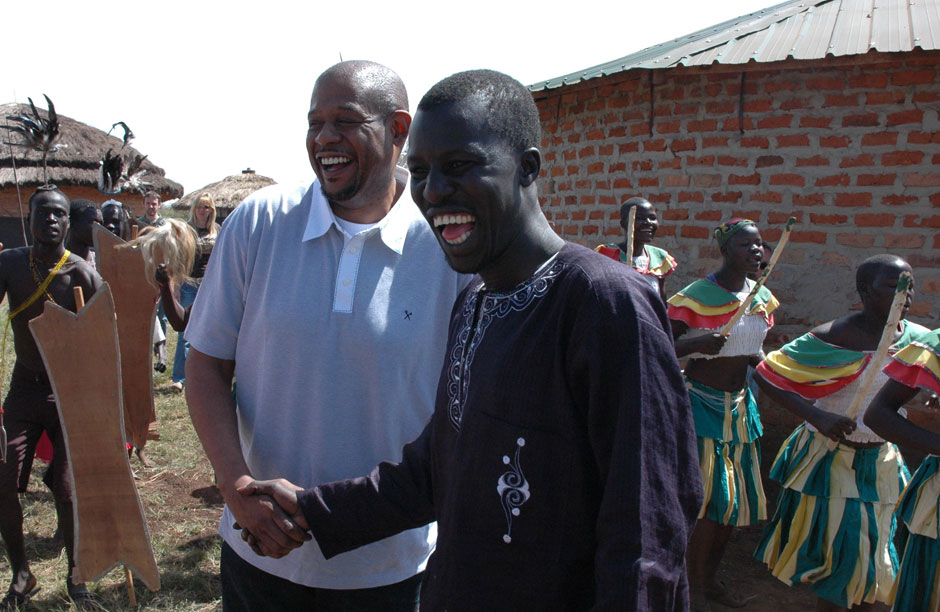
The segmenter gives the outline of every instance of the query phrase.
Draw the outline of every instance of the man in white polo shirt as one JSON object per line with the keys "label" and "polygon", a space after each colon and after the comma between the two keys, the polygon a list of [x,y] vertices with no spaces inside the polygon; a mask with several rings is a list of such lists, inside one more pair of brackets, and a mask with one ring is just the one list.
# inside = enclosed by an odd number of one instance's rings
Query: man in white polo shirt
{"label": "man in white polo shirt", "polygon": [[[436,527],[415,529],[326,561],[317,546],[268,497],[248,498],[235,493],[237,487],[253,479],[283,478],[305,486],[363,474],[379,461],[398,459],[403,445],[418,435],[432,413],[452,304],[468,279],[450,270],[428,225],[406,192],[407,174],[395,167],[411,124],[404,84],[394,72],[376,63],[356,61],[336,64],[316,79],[308,117],[307,149],[317,181],[297,188],[269,187],[251,196],[229,216],[217,242],[185,335],[192,347],[187,366],[187,397],[193,422],[215,471],[227,505],[221,521],[223,605],[224,611],[291,610],[416,610],[421,574],[435,543]],[[254,534],[267,557],[256,556],[239,535],[240,526]],[[236,399],[230,393],[233,379],[237,379]]]}

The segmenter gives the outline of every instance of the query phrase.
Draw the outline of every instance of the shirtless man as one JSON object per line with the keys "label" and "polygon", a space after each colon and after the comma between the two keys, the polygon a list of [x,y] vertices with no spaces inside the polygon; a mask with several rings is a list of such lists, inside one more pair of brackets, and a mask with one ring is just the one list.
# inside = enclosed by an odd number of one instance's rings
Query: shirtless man
{"label": "shirtless man", "polygon": [[49,300],[74,312],[76,308],[73,287],[81,287],[87,299],[101,286],[101,278],[83,259],[65,250],[64,243],[69,227],[70,200],[54,186],[42,186],[30,198],[30,228],[34,245],[0,252],[0,299],[7,295],[16,357],[9,391],[4,402],[4,424],[8,435],[7,460],[0,464],[0,531],[7,549],[13,576],[7,595],[0,602],[0,612],[19,609],[36,589],[36,579],[31,572],[25,554],[22,511],[17,492],[18,474],[44,430],[48,435],[54,447],[53,459],[44,479],[54,494],[59,527],[64,537],[69,569],[66,585],[68,594],[80,609],[96,609],[95,598],[83,585],[72,582],[74,532],[71,483],[67,454],[54,398],[41,356],[29,329],[28,322],[42,313],[45,301]]}

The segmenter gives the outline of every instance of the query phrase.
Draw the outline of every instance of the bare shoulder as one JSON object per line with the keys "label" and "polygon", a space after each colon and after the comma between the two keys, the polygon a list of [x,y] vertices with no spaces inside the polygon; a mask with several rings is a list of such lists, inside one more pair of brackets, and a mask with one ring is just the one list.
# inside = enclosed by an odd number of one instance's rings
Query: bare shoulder
{"label": "bare shoulder", "polygon": [[841,346],[848,346],[856,343],[853,340],[861,330],[854,322],[854,314],[850,314],[820,325],[811,330],[811,333],[819,339],[830,344]]}
{"label": "bare shoulder", "polygon": [[102,279],[95,269],[83,259],[71,253],[67,262],[69,275],[73,277],[73,285],[78,285],[87,288],[92,288],[96,289],[102,284]]}

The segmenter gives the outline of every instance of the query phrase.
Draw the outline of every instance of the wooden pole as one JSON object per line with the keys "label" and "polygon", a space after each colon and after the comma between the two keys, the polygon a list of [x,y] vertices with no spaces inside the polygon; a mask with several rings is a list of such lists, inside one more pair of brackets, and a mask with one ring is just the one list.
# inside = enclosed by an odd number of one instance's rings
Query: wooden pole
{"label": "wooden pole", "polygon": [[628,216],[628,220],[626,228],[626,241],[628,261],[632,267],[633,257],[634,237],[635,219],[637,206],[632,206],[629,211]]}
{"label": "wooden pole", "polygon": [[76,306],[76,313],[80,311],[84,308],[85,304],[82,287],[78,286],[73,288],[73,292]]}
{"label": "wooden pole", "polygon": [[746,312],[751,302],[769,277],[781,254],[788,241],[793,225],[796,221],[795,217],[790,217],[785,228],[780,240],[772,253],[771,258],[767,266],[745,299],[738,308],[732,317],[721,330],[719,333],[723,336],[729,336],[731,330]]}
{"label": "wooden pole", "polygon": [[132,222],[131,229],[131,240],[135,240],[138,236],[139,228],[137,224]]}
{"label": "wooden pole", "polygon": [[[907,298],[912,279],[911,272],[904,271],[899,276],[896,292],[876,351],[867,365],[845,416],[850,419],[856,420],[862,403],[882,366],[890,348],[894,342],[894,338]],[[829,439],[829,450],[834,450],[839,442]]]}

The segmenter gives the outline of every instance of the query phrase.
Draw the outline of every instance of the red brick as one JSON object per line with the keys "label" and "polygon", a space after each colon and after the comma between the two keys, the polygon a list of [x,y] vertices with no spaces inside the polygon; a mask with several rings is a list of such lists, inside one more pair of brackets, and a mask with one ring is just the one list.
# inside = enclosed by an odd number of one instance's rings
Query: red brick
{"label": "red brick", "polygon": [[761,113],[773,110],[773,102],[772,98],[766,98],[762,99],[758,99],[746,100],[744,106],[744,111],[747,113]]}
{"label": "red brick", "polygon": [[649,194],[648,198],[651,202],[661,204],[669,204],[671,200],[671,194],[667,192],[662,193],[657,193]]}
{"label": "red brick", "polygon": [[[742,130],[741,125],[742,125],[738,117],[732,117],[724,120],[722,123],[721,130],[734,132]],[[749,131],[754,129],[754,123],[751,118],[745,117],[743,124],[745,131]]]}
{"label": "red brick", "polygon": [[868,105],[874,105],[889,104],[894,105],[903,103],[905,98],[905,94],[903,91],[894,91],[872,92],[866,93],[865,103]]}
{"label": "red brick", "polygon": [[778,192],[770,191],[771,192],[758,193],[750,195],[749,198],[752,201],[771,203],[782,203],[782,194]]}
{"label": "red brick", "polygon": [[873,113],[865,113],[863,114],[849,115],[844,117],[842,121],[842,127],[871,127],[879,125],[879,118],[877,114]]}
{"label": "red brick", "polygon": [[891,127],[892,126],[915,123],[922,123],[923,119],[923,111],[920,109],[910,109],[889,114],[887,117],[887,126]]}
{"label": "red brick", "polygon": [[849,233],[847,234],[838,234],[836,237],[837,244],[845,246],[864,248],[869,248],[873,246],[874,242],[874,235]]}
{"label": "red brick", "polygon": [[613,185],[614,189],[631,189],[633,186],[631,182],[628,178],[624,177],[614,179]]}
{"label": "red brick", "polygon": [[692,115],[697,114],[699,109],[699,105],[695,104],[675,104],[673,107],[673,115],[675,116]]}
{"label": "red brick", "polygon": [[858,96],[855,94],[850,94],[846,95],[842,94],[829,94],[825,96],[824,105],[828,107],[845,107],[858,106]]}
{"label": "red brick", "polygon": [[870,193],[840,193],[835,195],[835,206],[852,207],[866,207],[870,206],[872,197]]}
{"label": "red brick", "polygon": [[608,128],[608,138],[621,138],[626,137],[626,127],[627,126],[623,125]]}
{"label": "red brick", "polygon": [[728,147],[728,137],[702,137],[702,148],[723,147]]}
{"label": "red brick", "polygon": [[[927,278],[925,279],[918,279],[918,285],[917,289],[925,294],[936,295],[940,294],[940,279],[934,278]],[[934,237],[934,248],[937,248],[937,242],[940,238],[940,234]]]}
{"label": "red brick", "polygon": [[687,156],[686,159],[686,165],[691,167],[694,166],[714,166],[716,158],[712,155],[707,156],[703,156],[699,157]]}
{"label": "red brick", "polygon": [[601,210],[593,210],[589,212],[588,218],[592,220],[604,219],[606,216],[605,211]]}
{"label": "red brick", "polygon": [[734,209],[731,214],[731,218],[743,218],[750,219],[754,221],[759,223],[762,215],[762,210],[740,210]]}
{"label": "red brick", "polygon": [[827,148],[844,148],[848,146],[850,142],[850,138],[847,136],[828,136],[819,138],[819,146]]}
{"label": "red brick", "polygon": [[855,215],[854,223],[858,227],[891,227],[894,225],[895,215],[888,213],[882,213],[878,214],[870,213],[860,214]]}
{"label": "red brick", "polygon": [[638,180],[638,185],[640,188],[647,187],[659,187],[659,181],[657,177],[640,177]]}
{"label": "red brick", "polygon": [[764,86],[764,91],[767,93],[775,93],[781,91],[795,91],[803,89],[803,84],[795,81],[787,81],[771,80],[773,81],[766,82]]}
{"label": "red brick", "polygon": [[644,151],[657,151],[661,152],[666,150],[666,141],[663,139],[659,139],[655,140],[647,140],[643,143],[643,147]]}
{"label": "red brick", "polygon": [[768,155],[766,156],[760,156],[756,159],[755,168],[759,169],[769,167],[781,165],[783,164],[783,159],[781,156],[773,155]]}
{"label": "red brick", "polygon": [[770,211],[768,214],[768,223],[775,224],[783,224],[787,223],[790,217],[795,217],[797,223],[801,223],[803,219],[803,211],[797,211],[793,213],[785,212],[776,212]]}
{"label": "red brick", "polygon": [[940,132],[909,132],[907,138],[907,144],[940,144]]}
{"label": "red brick", "polygon": [[694,138],[687,138],[689,139],[674,140],[670,142],[669,149],[675,153],[692,150],[696,150],[696,143]]}
{"label": "red brick", "polygon": [[764,137],[742,137],[740,143],[740,147],[757,148],[765,149],[769,148],[770,144],[768,139]]}
{"label": "red brick", "polygon": [[639,151],[639,142],[629,142],[627,143],[620,143],[618,146],[618,153],[622,155],[624,154],[635,153]]}
{"label": "red brick", "polygon": [[591,156],[595,155],[595,148],[592,146],[586,146],[578,151],[578,157],[583,159],[585,157]]}
{"label": "red brick", "polygon": [[797,158],[796,163],[796,167],[817,166],[829,166],[830,162],[829,158],[817,155],[816,156],[805,158]]}
{"label": "red brick", "polygon": [[659,169],[676,169],[676,170],[681,168],[681,158],[677,156],[670,159],[658,162],[657,167]]}
{"label": "red brick", "polygon": [[664,185],[667,187],[684,187],[689,185],[690,181],[690,177],[688,175],[681,174],[677,175],[666,175]]}
{"label": "red brick", "polygon": [[717,162],[719,166],[727,166],[746,167],[748,164],[748,158],[727,156],[728,155],[719,155],[717,158]]}
{"label": "red brick", "polygon": [[689,219],[689,213],[688,209],[669,209],[660,211],[663,220],[670,221],[678,221],[685,220]]}
{"label": "red brick", "polygon": [[760,175],[755,173],[751,175],[738,175],[732,174],[728,176],[728,185],[758,185],[760,182]]}
{"label": "red brick", "polygon": [[[586,220],[587,211],[583,209],[581,210],[576,210],[571,213],[571,220],[575,220],[580,221]],[[586,203],[582,199],[582,204]]]}
{"label": "red brick", "polygon": [[780,110],[786,111],[802,109],[810,107],[809,101],[805,98],[789,98],[781,101],[779,106]]}
{"label": "red brick", "polygon": [[793,116],[788,114],[780,115],[768,117],[759,120],[757,124],[758,129],[774,129],[789,128],[792,122]]}
{"label": "red brick", "polygon": [[894,194],[893,195],[889,195],[882,198],[882,204],[892,206],[898,206],[906,204],[917,201],[919,198],[912,196],[906,196]]}
{"label": "red brick", "polygon": [[803,176],[798,174],[794,174],[779,174],[771,176],[770,181],[770,185],[780,185],[803,186],[805,185],[805,180]]}
{"label": "red brick", "polygon": [[935,193],[930,196],[930,201],[933,207],[940,207],[940,193]]}
{"label": "red brick", "polygon": [[598,155],[603,156],[609,156],[613,155],[613,144],[608,144],[602,145],[598,148]]}
{"label": "red brick", "polygon": [[820,231],[799,231],[795,230],[791,232],[790,240],[795,243],[810,243],[825,244],[827,233]]}
{"label": "red brick", "polygon": [[789,147],[802,147],[809,146],[809,139],[807,135],[803,134],[790,134],[786,135],[781,135],[776,137],[778,148]]}
{"label": "red brick", "polygon": [[678,195],[678,203],[693,202],[697,202],[699,203],[704,202],[704,194],[699,191],[680,191]]}
{"label": "red brick", "polygon": [[918,215],[905,215],[903,223],[903,227],[921,228],[925,227],[935,229],[940,228],[940,215],[936,215],[922,218]]}
{"label": "red brick", "polygon": [[567,142],[572,143],[572,144],[579,143],[581,140],[581,134],[579,133],[572,133],[567,136]]}
{"label": "red brick", "polygon": [[722,175],[718,174],[698,174],[693,176],[693,184],[697,187],[708,188],[720,186],[722,181]]}
{"label": "red brick", "polygon": [[553,168],[552,166],[550,173],[551,177],[555,177],[560,176],[564,174],[564,170],[562,167],[558,166],[554,166]]}
{"label": "red brick", "polygon": [[899,87],[918,84],[932,84],[936,76],[936,70],[918,70],[916,71],[907,71],[894,73],[892,76],[892,84]]}
{"label": "red brick", "polygon": [[717,202],[721,202],[732,203],[740,201],[742,196],[742,192],[728,192],[724,193],[714,193],[711,197],[712,201]]}
{"label": "red brick", "polygon": [[843,79],[828,77],[817,77],[807,81],[805,88],[808,90],[843,90],[845,87],[845,82]]}
{"label": "red brick", "polygon": [[720,221],[722,218],[722,212],[719,210],[705,210],[695,214],[695,220],[704,221]]}
{"label": "red brick", "polygon": [[709,230],[703,227],[683,225],[680,231],[680,235],[684,238],[696,238],[705,239],[710,236]]}
{"label": "red brick", "polygon": [[733,113],[736,109],[736,103],[729,101],[710,101],[705,103],[705,112],[708,114],[721,114],[723,115]]}
{"label": "red brick", "polygon": [[605,140],[606,136],[603,130],[595,129],[596,130],[591,130],[587,132],[586,137],[588,141],[592,141]]}
{"label": "red brick", "polygon": [[783,231],[779,228],[763,228],[761,232],[762,239],[772,243],[779,241]]}
{"label": "red brick", "polygon": [[626,172],[626,163],[621,161],[616,163],[608,164],[607,172],[612,174],[615,173],[622,173]]}
{"label": "red brick", "polygon": [[[657,236],[664,237],[670,237],[676,235],[676,230],[675,226],[661,226],[657,231]],[[613,234],[620,235],[621,231],[619,227],[616,227],[617,232],[612,232]]]}
{"label": "red brick", "polygon": [[896,178],[896,174],[862,174],[857,177],[856,182],[856,186],[889,186],[894,184]]}
{"label": "red brick", "polygon": [[647,123],[635,123],[630,126],[630,135],[634,137],[649,134],[649,127]]}
{"label": "red brick", "polygon": [[585,225],[582,229],[582,235],[595,235],[599,233],[599,229],[597,225]]}
{"label": "red brick", "polygon": [[908,234],[885,234],[885,247],[888,249],[902,248],[913,249],[919,249],[924,247],[926,241],[926,237],[922,235],[906,233]]}
{"label": "red brick", "polygon": [[829,128],[832,121],[832,117],[801,117],[799,126],[803,128]]}
{"label": "red brick", "polygon": [[718,127],[718,122],[714,119],[702,120],[688,121],[686,125],[686,132],[690,133],[692,132],[715,131]]}
{"label": "red brick", "polygon": [[673,134],[679,132],[681,124],[681,121],[670,121],[668,122],[658,122],[655,127],[655,132],[659,134]]}
{"label": "red brick", "polygon": [[904,180],[904,185],[912,187],[940,187],[940,174],[908,174]]}
{"label": "red brick", "polygon": [[568,175],[577,175],[579,172],[580,168],[576,165],[568,165],[566,169]]}
{"label": "red brick", "polygon": [[864,72],[860,74],[849,76],[849,83],[850,87],[868,89],[883,88],[888,85],[888,75],[881,72]]}
{"label": "red brick", "polygon": [[577,225],[563,225],[563,231],[564,235],[573,236],[578,234],[579,229]]}
{"label": "red brick", "polygon": [[810,214],[810,220],[813,225],[837,225],[846,223],[848,219],[847,215],[827,214]]}
{"label": "red brick", "polygon": [[841,169],[842,168],[861,167],[874,165],[874,157],[870,154],[863,154],[856,157],[852,157],[844,158],[840,164]]}
{"label": "red brick", "polygon": [[864,134],[862,138],[862,146],[871,146],[896,145],[898,137],[898,132],[876,132]]}
{"label": "red brick", "polygon": [[922,162],[924,154],[919,151],[895,151],[882,154],[881,161],[882,165],[889,166],[897,166],[916,165]]}
{"label": "red brick", "polygon": [[834,175],[818,178],[816,181],[815,186],[819,187],[834,186],[847,186],[850,182],[850,177],[844,173],[839,175]]}

